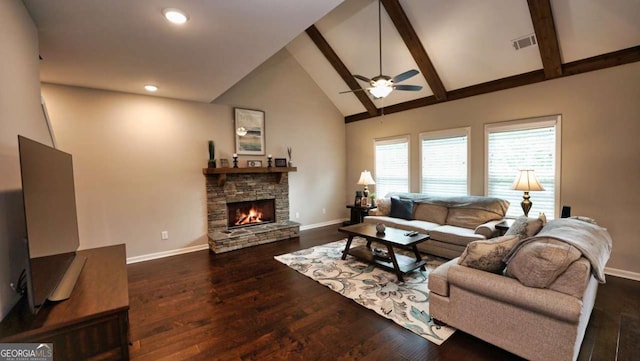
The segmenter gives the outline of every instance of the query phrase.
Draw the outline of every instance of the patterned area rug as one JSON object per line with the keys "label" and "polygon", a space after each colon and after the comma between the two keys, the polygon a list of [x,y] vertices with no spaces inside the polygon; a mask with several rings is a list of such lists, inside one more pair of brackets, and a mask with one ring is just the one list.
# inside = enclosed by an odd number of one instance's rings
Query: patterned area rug
{"label": "patterned area rug", "polygon": [[[442,343],[456,331],[452,328],[434,324],[429,314],[429,306],[428,273],[445,260],[431,258],[427,259],[427,272],[419,271],[419,269],[404,276],[405,282],[398,282],[397,276],[393,273],[357,260],[349,255],[345,261],[340,259],[346,243],[346,239],[287,254],[273,257],[277,260],[348,298],[411,331],[438,345]],[[355,238],[351,247],[365,244],[365,239]]]}

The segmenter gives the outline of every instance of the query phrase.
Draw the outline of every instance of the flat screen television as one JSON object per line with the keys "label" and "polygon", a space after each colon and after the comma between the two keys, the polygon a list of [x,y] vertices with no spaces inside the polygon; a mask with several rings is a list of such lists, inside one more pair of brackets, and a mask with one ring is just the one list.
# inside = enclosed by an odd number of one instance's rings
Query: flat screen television
{"label": "flat screen television", "polygon": [[23,198],[26,229],[26,239],[28,259],[26,273],[27,298],[32,312],[37,313],[47,300],[60,301],[69,297],[86,259],[76,255],[79,243],[72,158],[69,154],[19,135],[18,139]]}

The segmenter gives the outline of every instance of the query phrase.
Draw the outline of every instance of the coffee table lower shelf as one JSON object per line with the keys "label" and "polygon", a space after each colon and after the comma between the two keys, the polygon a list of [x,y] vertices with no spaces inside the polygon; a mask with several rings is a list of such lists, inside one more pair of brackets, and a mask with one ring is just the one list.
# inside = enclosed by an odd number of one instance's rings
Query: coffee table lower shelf
{"label": "coffee table lower shelf", "polygon": [[[427,264],[424,260],[417,260],[413,258],[395,253],[396,261],[398,265],[398,270],[396,270],[390,257],[386,260],[380,257],[373,255],[371,249],[366,246],[359,246],[348,249],[347,255],[348,254],[362,260],[386,269],[393,272],[399,271],[402,275],[424,266]],[[399,278],[402,282],[402,277]]]}

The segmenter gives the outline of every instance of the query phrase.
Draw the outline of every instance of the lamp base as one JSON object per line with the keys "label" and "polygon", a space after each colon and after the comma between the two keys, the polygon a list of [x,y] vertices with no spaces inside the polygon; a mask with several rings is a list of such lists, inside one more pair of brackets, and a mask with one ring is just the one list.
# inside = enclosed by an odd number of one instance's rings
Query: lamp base
{"label": "lamp base", "polygon": [[528,217],[528,214],[532,206],[532,202],[530,200],[529,192],[527,191],[525,191],[523,196],[523,200],[521,203],[521,204],[525,217]]}

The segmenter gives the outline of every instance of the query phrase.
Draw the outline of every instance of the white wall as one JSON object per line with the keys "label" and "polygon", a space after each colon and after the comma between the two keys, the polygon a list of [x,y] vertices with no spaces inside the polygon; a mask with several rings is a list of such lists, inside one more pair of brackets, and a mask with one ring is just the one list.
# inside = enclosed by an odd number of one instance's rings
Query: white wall
{"label": "white wall", "polygon": [[[340,219],[344,216],[344,127],[341,115],[287,52],[277,54],[235,86],[215,104],[208,104],[50,84],[43,84],[43,92],[59,148],[73,154],[81,249],[126,242],[128,257],[136,257],[207,244],[205,179],[201,171],[208,161],[207,140],[214,140],[216,144],[216,158],[230,158],[234,151],[233,106],[264,110],[266,114],[266,151],[276,157],[285,156],[287,146],[293,146],[293,163],[299,170],[289,175],[292,219],[308,225]],[[161,231],[169,231],[169,240],[161,240]],[[243,157],[241,164],[247,159],[266,159],[266,155],[262,157]],[[300,214],[300,219],[293,219],[296,213]]]}
{"label": "white wall", "polygon": [[[410,183],[412,192],[419,192],[419,132],[471,126],[470,146],[471,150],[471,172],[470,176],[471,194],[484,195],[484,124],[555,114],[562,114],[562,136],[560,205],[572,205],[572,215],[588,215],[608,229],[613,239],[613,251],[607,267],[633,273],[632,277],[640,277],[640,248],[637,244],[640,224],[637,220],[640,195],[636,181],[640,176],[640,118],[640,62],[625,65],[440,104],[353,123],[347,124],[347,183],[349,196],[357,188],[355,184],[361,169],[373,169],[373,139],[408,133],[411,137]],[[535,203],[535,193],[531,198]]]}
{"label": "white wall", "polygon": [[25,261],[27,256],[23,241],[26,234],[24,221],[19,164],[17,135],[20,134],[46,144],[51,144],[49,135],[40,105],[40,92],[37,30],[21,1],[0,1],[0,43],[2,47],[0,54],[0,235],[0,319],[5,316],[18,299],[9,284],[15,282],[26,265]]}

